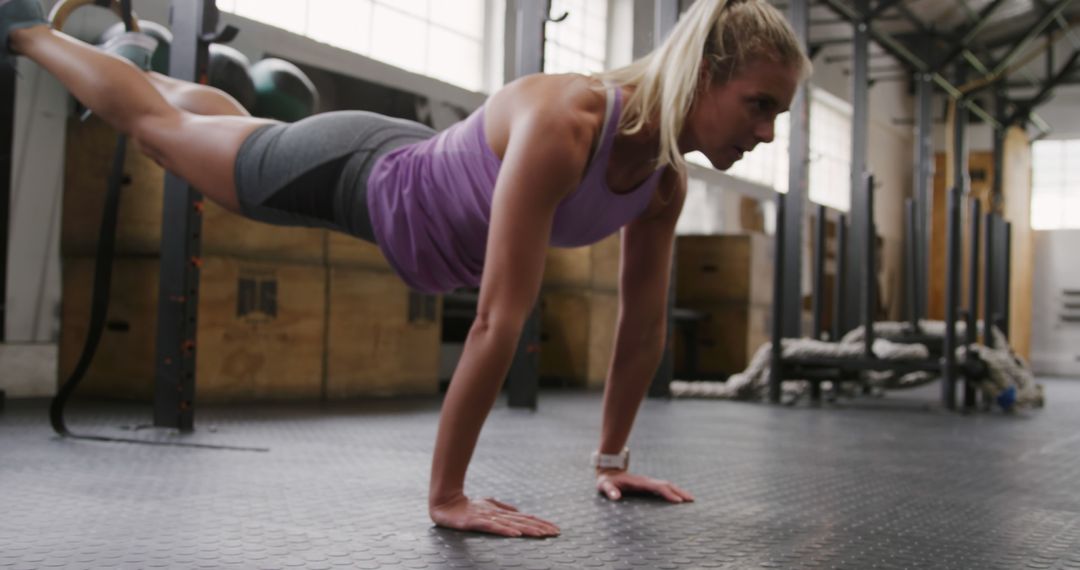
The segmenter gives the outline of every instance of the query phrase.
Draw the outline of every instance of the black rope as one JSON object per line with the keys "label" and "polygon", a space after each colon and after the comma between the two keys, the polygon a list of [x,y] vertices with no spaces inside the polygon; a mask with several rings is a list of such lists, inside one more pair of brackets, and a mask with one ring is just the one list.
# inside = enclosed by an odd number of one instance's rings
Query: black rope
{"label": "black rope", "polygon": [[63,413],[67,402],[87,371],[99,344],[104,328],[108,306],[108,298],[111,286],[111,267],[115,252],[115,233],[121,186],[123,182],[123,170],[127,144],[127,136],[120,136],[117,140],[112,167],[109,178],[99,238],[92,293],[91,313],[88,334],[78,362],[72,374],[61,387],[51,403],[50,410],[50,420],[54,431],[63,436],[73,436],[66,426]]}

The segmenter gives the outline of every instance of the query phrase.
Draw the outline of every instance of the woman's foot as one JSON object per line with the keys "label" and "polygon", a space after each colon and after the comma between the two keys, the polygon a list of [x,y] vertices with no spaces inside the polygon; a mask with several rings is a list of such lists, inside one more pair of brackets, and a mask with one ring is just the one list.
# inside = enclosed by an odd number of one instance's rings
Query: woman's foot
{"label": "woman's foot", "polygon": [[3,48],[0,53],[5,60],[9,61],[16,52],[13,48],[10,36],[13,31],[41,25],[49,25],[40,0],[0,0],[0,44]]}
{"label": "woman's foot", "polygon": [[152,57],[158,45],[158,41],[149,35],[139,32],[125,32],[112,37],[100,46],[103,51],[118,56],[131,62],[142,70],[147,72],[151,67]]}

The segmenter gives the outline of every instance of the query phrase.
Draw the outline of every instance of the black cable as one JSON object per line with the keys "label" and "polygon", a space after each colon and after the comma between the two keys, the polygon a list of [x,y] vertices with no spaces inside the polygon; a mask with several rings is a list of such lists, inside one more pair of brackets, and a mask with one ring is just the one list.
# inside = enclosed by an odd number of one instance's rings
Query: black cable
{"label": "black cable", "polygon": [[55,432],[61,436],[76,439],[97,441],[226,450],[253,451],[266,452],[268,448],[233,446],[180,442],[157,441],[74,433],[69,430],[64,419],[64,411],[71,395],[84,378],[99,344],[105,327],[111,284],[111,273],[115,252],[115,239],[121,188],[125,182],[124,165],[127,152],[127,136],[120,135],[117,140],[104,206],[98,244],[92,293],[91,312],[88,334],[79,361],[71,375],[60,388],[50,405],[50,422]]}

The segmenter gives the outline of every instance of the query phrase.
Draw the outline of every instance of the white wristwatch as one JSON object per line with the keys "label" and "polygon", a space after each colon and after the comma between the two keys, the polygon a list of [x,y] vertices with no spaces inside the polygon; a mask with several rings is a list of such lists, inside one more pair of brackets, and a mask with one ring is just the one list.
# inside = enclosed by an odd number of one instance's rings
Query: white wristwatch
{"label": "white wristwatch", "polygon": [[627,470],[629,462],[629,449],[626,446],[619,454],[603,454],[598,451],[594,451],[591,456],[592,460],[592,464],[594,468]]}

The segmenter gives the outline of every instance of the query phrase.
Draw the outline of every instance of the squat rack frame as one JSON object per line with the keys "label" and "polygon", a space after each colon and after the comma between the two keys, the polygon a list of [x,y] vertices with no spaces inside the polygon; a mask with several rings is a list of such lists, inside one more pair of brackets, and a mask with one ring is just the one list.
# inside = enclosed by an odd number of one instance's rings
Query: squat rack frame
{"label": "squat rack frame", "polygon": [[[156,427],[174,428],[187,433],[194,429],[197,341],[196,337],[201,259],[201,229],[204,204],[202,195],[186,182],[170,173],[166,173],[162,225],[157,334],[153,399],[153,422]],[[174,37],[170,53],[170,77],[205,84],[210,43],[231,41],[238,31],[230,26],[218,32],[220,13],[214,0],[170,0],[170,26]]]}
{"label": "squat rack frame", "polygon": [[[984,323],[984,345],[993,346],[993,321],[1001,323],[1000,317],[1008,311],[1008,273],[1007,260],[1010,254],[1010,225],[997,215],[987,212],[985,229],[980,228],[980,202],[972,199],[970,217],[969,306],[963,314],[966,324],[965,339],[958,338],[956,323],[959,318],[962,208],[964,198],[961,189],[952,188],[948,197],[946,292],[946,327],[940,357],[932,353],[930,358],[913,360],[882,360],[873,353],[874,319],[877,302],[877,259],[875,243],[867,244],[859,276],[864,293],[860,316],[864,329],[862,354],[858,357],[784,357],[782,340],[789,337],[784,329],[782,315],[786,313],[782,285],[786,281],[783,260],[788,241],[782,222],[787,196],[777,196],[776,270],[774,274],[771,362],[768,393],[770,401],[780,403],[782,382],[785,378],[810,380],[812,401],[820,400],[822,381],[858,381],[863,372],[891,370],[902,374],[919,371],[940,373],[942,377],[942,405],[949,409],[956,409],[956,388],[959,375],[964,379],[964,409],[975,407],[976,383],[987,374],[985,366],[970,350],[963,361],[958,361],[957,349],[961,343],[970,346],[977,342],[976,311],[979,295],[978,290],[980,234],[985,235],[985,265],[987,317]],[[822,330],[826,208],[822,205],[818,210],[817,239],[815,244],[813,316],[814,328],[810,338],[818,339]],[[837,270],[834,292],[839,300],[846,280],[844,264],[847,235],[845,216],[840,215],[837,226]],[[873,214],[873,176],[865,175],[863,187],[867,198],[861,224],[867,235],[876,236]],[[838,323],[844,306],[836,302],[833,308],[832,339],[834,343],[839,337]],[[918,333],[918,325],[913,306],[908,310],[914,333]],[[908,238],[914,231],[913,218],[908,216]],[[923,335],[915,334],[908,341],[917,342],[924,340]],[[1006,264],[994,263],[997,258],[1006,259]],[[801,240],[795,241],[801,253]]]}

